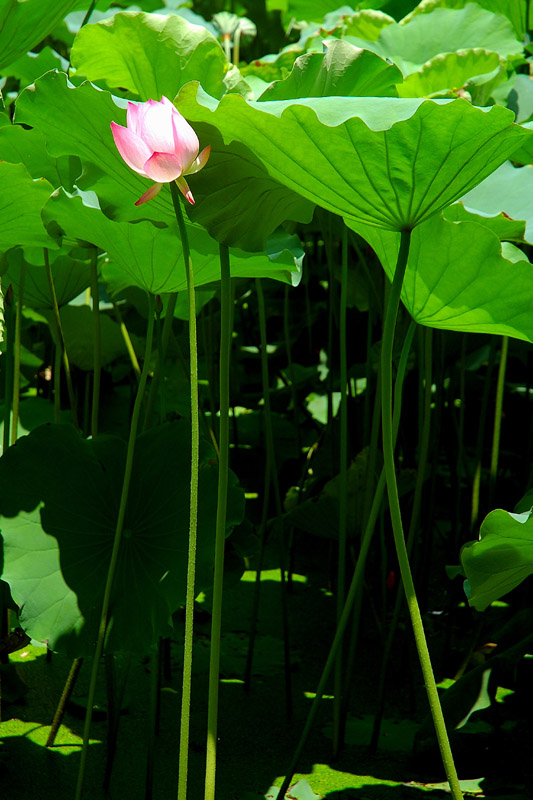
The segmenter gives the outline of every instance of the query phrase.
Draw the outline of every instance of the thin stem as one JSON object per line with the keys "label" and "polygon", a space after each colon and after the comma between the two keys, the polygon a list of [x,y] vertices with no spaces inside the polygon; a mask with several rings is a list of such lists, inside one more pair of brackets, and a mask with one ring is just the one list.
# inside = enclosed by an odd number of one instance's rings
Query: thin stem
{"label": "thin stem", "polygon": [[280,579],[282,623],[284,646],[284,668],[286,712],[289,720],[292,714],[292,688],[290,658],[290,648],[286,583],[286,560],[285,533],[283,523],[283,512],[276,461],[270,398],[270,387],[268,365],[265,302],[261,281],[262,280],[255,278],[259,317],[262,385],[264,402],[265,425],[267,456],[267,462],[270,466],[270,476],[273,487],[277,518],[280,524]]}
{"label": "thin stem", "polygon": [[18,288],[18,292],[16,312],[15,327],[14,359],[13,364],[13,389],[12,412],[11,445],[16,442],[18,435],[18,427],[20,396],[20,374],[21,352],[21,336],[22,314],[24,291],[26,272],[26,263],[23,258]]}
{"label": "thin stem", "polygon": [[443,714],[432,668],[421,616],[415,592],[403,530],[394,460],[392,420],[392,362],[394,335],[404,275],[407,265],[411,235],[411,231],[402,231],[397,263],[384,321],[381,358],[382,370],[382,425],[384,464],[389,500],[389,505],[394,538],[399,565],[421,666],[442,760],[454,800],[459,800],[462,796],[450,746]]}
{"label": "thin stem", "polygon": [[13,363],[14,349],[15,327],[16,323],[15,318],[15,312],[12,286],[9,286],[4,299],[5,337],[5,370],[4,403],[3,453],[5,453],[10,444],[11,418],[11,408],[13,393]]}
{"label": "thin stem", "polygon": [[100,397],[101,369],[101,339],[99,305],[99,294],[97,264],[97,251],[94,247],[91,254],[91,287],[93,326],[93,388],[91,412],[91,435],[94,439],[98,432],[99,403]]}
{"label": "thin stem", "polygon": [[143,430],[147,429],[151,426],[152,420],[153,410],[161,381],[164,376],[166,358],[170,336],[174,319],[174,313],[177,301],[178,293],[174,292],[169,296],[160,339],[158,337],[158,357],[156,370],[151,385],[146,406],[145,416]]}
{"label": "thin stem", "polygon": [[[360,551],[341,617],[338,623],[335,634],[304,728],[278,795],[280,799],[285,797],[308,737],[311,730],[347,624],[352,613],[352,609],[363,580],[367,557],[381,505],[385,487],[385,471],[382,469],[362,539]],[[407,366],[407,362],[415,328],[413,321],[405,338],[397,374],[394,393],[393,437],[396,442],[401,410],[401,402],[403,382]]]}
{"label": "thin stem", "polygon": [[219,462],[214,575],[211,634],[208,703],[208,713],[205,784],[205,800],[214,800],[215,794],[217,744],[218,702],[223,587],[224,552],[226,529],[226,516],[229,462],[229,377],[232,330],[231,321],[231,285],[229,251],[227,245],[219,244],[221,274],[221,322],[219,372],[219,400],[220,414],[219,437]]}
{"label": "thin stem", "polygon": [[[431,427],[432,371],[432,346],[433,332],[431,328],[424,328],[424,372],[425,376],[424,385],[422,425],[420,436],[419,456],[412,511],[407,541],[407,550],[410,555],[419,521],[423,486],[426,479],[426,470],[429,447]],[[370,747],[371,751],[377,750],[380,730],[384,709],[385,691],[388,665],[400,616],[404,595],[402,586],[400,586],[396,596],[395,605],[384,649],[377,693],[377,706],[378,710],[375,717]]]}
{"label": "thin stem", "polygon": [[63,718],[66,708],[76,684],[77,679],[83,662],[83,658],[75,658],[70,669],[57,707],[53,719],[48,737],[45,746],[49,747],[53,746],[55,739]]}
{"label": "thin stem", "polygon": [[145,358],[132,414],[127,450],[123,483],[114,539],[103,598],[101,616],[92,664],[83,739],[83,744],[78,775],[75,800],[80,800],[82,792],[88,750],[89,738],[99,663],[103,650],[115,574],[117,565],[131,479],[136,439],[142,402],[146,383],[150,367],[150,362],[154,325],[154,300],[152,295],[149,295],[149,313],[146,339]]}
{"label": "thin stem", "polygon": [[178,800],[186,800],[187,790],[192,671],[193,625],[194,611],[196,554],[198,507],[199,462],[199,411],[198,388],[198,363],[194,274],[187,233],[181,203],[181,196],[176,184],[173,180],[169,185],[180,234],[187,279],[189,322],[190,387],[191,395],[191,465],[188,556],[186,594],[184,656],[180,732],[178,788]]}
{"label": "thin stem", "polygon": [[70,364],[65,344],[59,308],[47,248],[43,248],[45,269],[49,286],[52,308],[56,325],[56,329],[66,377],[67,387],[71,409],[73,424],[79,429],[76,401],[73,387]]}
{"label": "thin stem", "polygon": [[[338,554],[337,591],[337,624],[341,617],[345,601],[347,517],[348,491],[347,469],[348,455],[347,365],[347,350],[346,343],[347,337],[346,324],[347,302],[348,258],[348,239],[346,226],[344,224],[342,238],[341,283],[339,319],[340,387],[341,394],[340,407],[340,463],[339,486],[339,531]],[[341,644],[335,665],[334,691],[333,754],[333,758],[337,758],[341,744],[342,733],[341,726],[343,695],[342,689],[343,681],[342,667],[344,662]]]}
{"label": "thin stem", "polygon": [[113,301],[113,310],[121,331],[124,341],[137,381],[139,383],[141,376],[141,371],[137,357],[127,328],[123,320],[119,307]]}
{"label": "thin stem", "polygon": [[504,389],[509,341],[509,337],[502,335],[502,342],[498,374],[494,416],[493,435],[490,470],[489,485],[489,509],[493,505],[499,457],[501,427]]}

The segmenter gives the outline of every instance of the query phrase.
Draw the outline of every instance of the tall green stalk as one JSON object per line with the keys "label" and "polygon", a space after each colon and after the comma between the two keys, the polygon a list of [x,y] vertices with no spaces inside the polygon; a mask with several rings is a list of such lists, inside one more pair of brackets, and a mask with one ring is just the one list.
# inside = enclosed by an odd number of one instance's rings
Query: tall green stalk
{"label": "tall green stalk", "polygon": [[192,666],[193,629],[195,586],[196,554],[198,509],[199,459],[199,411],[198,388],[198,363],[194,274],[187,233],[181,203],[181,195],[175,182],[170,182],[170,187],[175,214],[179,229],[187,278],[187,284],[189,319],[189,348],[190,370],[191,412],[191,465],[188,556],[186,591],[184,655],[179,751],[178,800],[186,800],[187,792]]}
{"label": "tall green stalk", "polygon": [[502,336],[502,342],[498,375],[493,428],[493,435],[489,481],[489,508],[493,506],[499,456],[503,400],[509,340],[508,336]]}
{"label": "tall green stalk", "polygon": [[4,387],[4,417],[3,440],[3,452],[6,452],[10,444],[11,416],[13,392],[13,367],[15,344],[15,330],[16,324],[15,315],[16,313],[14,303],[12,286],[9,286],[4,298],[5,345],[5,364]]}
{"label": "tall green stalk", "polygon": [[[340,408],[340,448],[338,558],[337,585],[337,625],[341,617],[345,601],[346,567],[347,512],[348,496],[348,435],[347,372],[347,335],[346,324],[347,302],[348,260],[348,239],[346,226],[344,224],[342,238],[341,281],[339,320],[340,388],[341,393]],[[341,711],[343,700],[343,648],[341,642],[335,665],[334,688],[333,751],[333,757],[337,758],[341,744]]]}
{"label": "tall green stalk", "polygon": [[22,315],[26,270],[26,263],[23,259],[18,288],[17,305],[16,309],[15,328],[14,354],[13,365],[13,388],[12,411],[11,445],[16,442],[18,435],[18,428],[20,397],[20,378],[21,348],[21,337]]}
{"label": "tall green stalk", "polygon": [[[385,472],[382,468],[362,540],[359,554],[340,620],[337,625],[333,641],[328,654],[306,722],[282,785],[278,794],[279,799],[284,798],[289,787],[318,711],[323,694],[333,666],[358,593],[362,583],[368,553],[381,506],[385,487]],[[406,370],[408,358],[416,324],[412,322],[405,338],[398,367],[394,393],[393,439],[396,441],[401,409],[402,388]]]}
{"label": "tall green stalk", "polygon": [[149,296],[149,310],[146,341],[145,358],[132,414],[127,450],[123,483],[112,551],[105,587],[97,639],[92,664],[83,737],[83,743],[76,789],[75,800],[81,800],[88,749],[93,707],[100,659],[102,655],[107,626],[115,573],[117,568],[121,539],[127,507],[127,503],[132,472],[136,439],[142,402],[146,383],[150,367],[150,362],[154,325],[154,303],[153,296]]}
{"label": "tall green stalk", "polygon": [[223,590],[224,553],[226,529],[226,518],[229,460],[229,379],[232,330],[231,311],[231,286],[229,252],[227,245],[220,244],[221,285],[221,329],[219,371],[219,403],[220,413],[219,436],[219,462],[215,554],[209,674],[207,743],[206,750],[205,795],[206,800],[215,800],[217,738],[219,673]]}
{"label": "tall green stalk", "polygon": [[[433,332],[431,328],[424,328],[424,376],[422,425],[420,433],[418,464],[415,488],[407,542],[407,551],[411,552],[419,522],[423,487],[426,479],[426,469],[429,449],[431,426],[432,376],[432,348]],[[403,587],[400,586],[396,596],[394,609],[383,653],[377,695],[377,711],[374,722],[370,747],[372,751],[377,750],[381,724],[383,718],[386,682],[388,665],[404,599]]]}
{"label": "tall green stalk", "polygon": [[402,580],[411,619],[414,635],[442,760],[454,800],[460,800],[462,795],[453,758],[434,676],[420,611],[413,582],[403,529],[394,460],[392,413],[392,372],[394,336],[403,280],[407,264],[412,231],[402,231],[397,263],[384,321],[381,356],[382,376],[382,425],[384,464],[393,533]]}
{"label": "tall green stalk", "polygon": [[292,688],[290,654],[290,645],[286,580],[286,561],[285,532],[283,524],[283,512],[276,461],[270,398],[270,386],[268,370],[268,362],[265,305],[261,279],[256,278],[256,289],[258,304],[260,336],[262,382],[267,455],[267,463],[270,467],[270,477],[274,491],[274,496],[277,518],[280,525],[280,578],[282,623],[284,647],[284,668],[286,712],[289,719],[292,715]]}
{"label": "tall green stalk", "polygon": [[97,263],[97,251],[94,247],[91,254],[91,288],[93,327],[93,388],[91,412],[91,435],[94,439],[98,432],[99,403],[100,397],[101,367],[101,337],[100,324],[99,301],[99,293]]}

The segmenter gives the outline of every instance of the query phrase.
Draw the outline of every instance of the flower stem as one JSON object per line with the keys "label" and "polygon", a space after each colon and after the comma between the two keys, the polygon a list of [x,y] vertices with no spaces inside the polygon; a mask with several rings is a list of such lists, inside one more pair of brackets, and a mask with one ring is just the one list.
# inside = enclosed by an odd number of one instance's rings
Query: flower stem
{"label": "flower stem", "polygon": [[219,462],[215,554],[209,674],[207,739],[206,753],[205,792],[205,800],[214,800],[215,794],[217,743],[218,702],[223,584],[224,556],[229,460],[229,377],[232,329],[231,318],[231,286],[229,252],[226,245],[220,244],[221,286],[221,335],[219,369],[219,397],[220,416],[219,439]]}
{"label": "flower stem", "polygon": [[196,551],[198,506],[199,458],[199,422],[197,342],[194,276],[187,233],[181,205],[181,195],[174,181],[169,184],[180,234],[187,277],[187,287],[189,306],[190,389],[191,393],[191,466],[188,558],[186,592],[184,656],[179,751],[178,800],[186,800],[187,791],[192,667],[193,628],[195,587]]}
{"label": "flower stem", "polygon": [[509,341],[509,337],[502,335],[502,342],[498,375],[494,417],[493,434],[489,482],[489,509],[493,506],[499,456],[499,450],[502,418],[503,398]]}
{"label": "flower stem", "polygon": [[132,472],[136,438],[143,396],[149,370],[154,326],[154,300],[152,295],[149,295],[149,310],[144,363],[132,414],[121,497],[116,526],[112,552],[109,565],[105,588],[99,627],[92,664],[83,737],[83,746],[81,756],[76,789],[75,800],[80,800],[82,792],[85,769],[88,751],[89,740],[99,663],[103,650],[114,579],[117,565]]}
{"label": "flower stem", "polygon": [[93,363],[93,389],[91,413],[91,435],[94,439],[98,432],[98,424],[101,376],[101,341],[98,280],[97,265],[97,251],[94,247],[91,254],[91,289],[92,305],[93,327],[93,346],[94,350]]}
{"label": "flower stem", "polygon": [[411,572],[402,523],[394,460],[392,412],[392,364],[394,335],[404,275],[407,265],[411,236],[411,231],[402,231],[397,263],[384,321],[381,356],[382,378],[382,426],[384,465],[393,533],[402,580],[411,619],[414,635],[442,760],[454,800],[460,800],[462,795],[454,763],[442,710],[433,672],[428,648]]}

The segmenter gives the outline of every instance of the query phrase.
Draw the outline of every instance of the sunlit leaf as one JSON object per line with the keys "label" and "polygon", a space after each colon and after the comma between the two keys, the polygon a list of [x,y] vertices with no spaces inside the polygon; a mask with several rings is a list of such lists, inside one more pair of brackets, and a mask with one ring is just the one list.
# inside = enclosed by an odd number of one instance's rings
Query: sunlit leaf
{"label": "sunlit leaf", "polygon": [[313,53],[302,55],[297,59],[289,76],[284,80],[275,83],[262,94],[261,101],[272,100],[284,100],[307,97],[344,96],[397,97],[396,84],[402,82],[402,75],[397,68],[369,51],[362,50],[340,40],[333,40],[328,43],[325,54]]}
{"label": "sunlit leaf", "polygon": [[228,69],[228,65],[221,46],[209,32],[202,28],[192,25],[182,18],[174,14],[167,16],[137,12],[123,12],[115,15],[110,19],[83,27],[77,35],[72,50],[72,64],[78,72],[95,82],[102,81],[109,87],[121,87],[135,93],[143,100],[153,99],[158,100],[164,95],[172,99],[183,85],[191,80],[198,80],[209,94],[220,98],[225,91],[223,80]]}
{"label": "sunlit leaf", "polygon": [[190,84],[181,91],[177,101],[179,109],[193,124],[204,121],[218,128],[225,143],[238,141],[246,148],[241,155],[261,160],[271,177],[319,205],[350,220],[396,230],[414,227],[461,196],[499,166],[529,133],[512,123],[513,113],[501,108],[479,109],[462,100],[448,101],[384,98],[316,98],[287,101],[247,102],[235,95],[227,95],[218,104],[199,89],[195,97],[195,84]]}
{"label": "sunlit leaf", "polygon": [[[531,313],[531,297],[533,293],[533,269],[525,254],[511,244],[500,242],[498,236],[488,228],[475,222],[450,222],[438,215],[413,231],[408,263],[401,298],[414,320],[423,325],[449,330],[506,335],[533,342],[533,317]],[[372,227],[355,226],[376,252],[389,278],[393,278],[399,247],[399,234],[382,231]]]}
{"label": "sunlit leaf", "polygon": [[41,210],[54,188],[44,179],[37,181],[32,180],[24,166],[0,161],[0,182],[2,190],[0,201],[0,246],[4,251],[18,244],[55,247],[53,240],[48,236],[41,219]]}

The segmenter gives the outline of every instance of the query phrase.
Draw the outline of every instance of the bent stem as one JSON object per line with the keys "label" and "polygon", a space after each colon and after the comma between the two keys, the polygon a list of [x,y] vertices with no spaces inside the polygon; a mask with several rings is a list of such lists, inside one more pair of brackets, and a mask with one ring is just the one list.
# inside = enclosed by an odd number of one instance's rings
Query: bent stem
{"label": "bent stem", "polygon": [[15,322],[15,335],[14,350],[13,373],[12,425],[11,426],[11,444],[15,443],[18,437],[18,425],[20,398],[20,387],[21,339],[22,314],[24,291],[26,272],[26,263],[23,259],[21,270],[18,291]]}
{"label": "bent stem", "polygon": [[224,557],[229,459],[229,376],[232,328],[231,319],[231,286],[229,252],[227,245],[220,244],[221,288],[221,336],[219,366],[219,403],[220,413],[219,436],[219,462],[213,594],[212,613],[209,680],[205,784],[205,800],[214,800],[215,790],[217,746],[218,700],[221,633]]}
{"label": "bent stem", "polygon": [[43,248],[45,270],[49,287],[59,346],[65,372],[70,405],[71,405],[72,420],[75,427],[79,429],[76,401],[73,386],[69,360],[65,344],[59,307],[52,273],[50,265],[48,250],[47,248]]}
{"label": "bent stem", "polygon": [[[372,503],[362,540],[358,558],[341,616],[339,620],[335,634],[304,728],[282,785],[278,794],[279,799],[284,798],[289,787],[313,724],[345,631],[355,601],[363,580],[367,557],[382,502],[385,486],[385,472],[382,468]],[[403,382],[407,367],[407,362],[416,324],[412,322],[405,338],[399,363],[394,392],[393,438],[395,443],[398,430],[401,408],[401,403]]]}
{"label": "bent stem", "polygon": [[194,274],[187,233],[181,205],[181,196],[176,184],[173,180],[169,185],[180,234],[187,279],[189,322],[190,383],[191,401],[191,465],[188,556],[186,591],[184,653],[180,731],[178,787],[178,800],[186,800],[187,794],[188,761],[192,672],[193,623],[194,615],[195,580],[198,507],[199,459],[199,412],[198,389],[198,363]]}
{"label": "bent stem", "polygon": [[460,800],[462,795],[449,741],[432,667],[428,648],[411,572],[402,523],[394,459],[392,412],[392,368],[394,335],[404,275],[407,265],[411,236],[411,231],[402,231],[397,263],[384,321],[381,357],[382,379],[382,426],[384,465],[393,533],[402,580],[425,684],[442,760],[454,800]]}
{"label": "bent stem", "polygon": [[116,526],[112,552],[106,582],[97,639],[92,664],[83,737],[83,745],[81,755],[76,789],[75,800],[80,800],[82,792],[88,748],[99,663],[103,650],[115,573],[118,561],[119,551],[126,512],[133,465],[136,437],[144,391],[150,367],[150,362],[154,325],[154,297],[149,295],[149,310],[146,340],[145,358],[132,414],[121,497]]}

